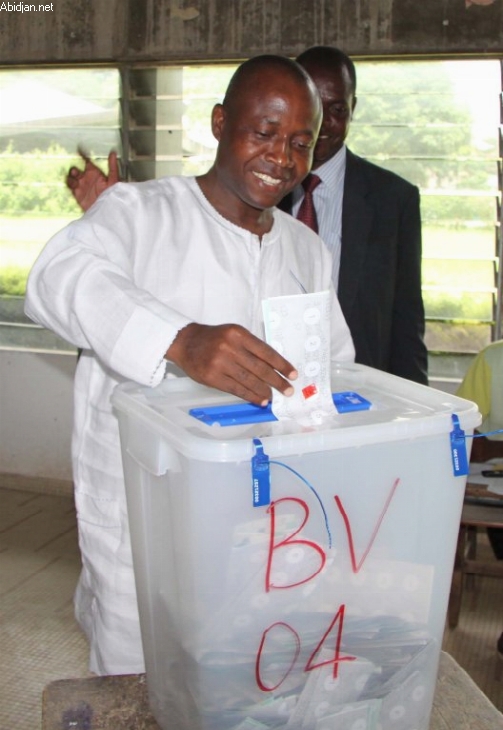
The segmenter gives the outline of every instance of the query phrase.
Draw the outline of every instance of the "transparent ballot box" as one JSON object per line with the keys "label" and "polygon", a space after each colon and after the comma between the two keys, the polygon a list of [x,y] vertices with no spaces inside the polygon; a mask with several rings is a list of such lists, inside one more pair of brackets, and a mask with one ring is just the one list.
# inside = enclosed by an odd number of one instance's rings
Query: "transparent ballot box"
{"label": "transparent ballot box", "polygon": [[468,458],[472,433],[481,420],[475,404],[358,364],[334,367],[331,380],[337,412],[321,427],[306,428],[293,421],[276,421],[271,413],[185,379],[167,379],[154,390],[126,382],[114,391],[113,401],[119,420],[134,563],[150,703],[156,719],[164,730],[260,730],[266,728],[302,730],[428,730],[466,478],[458,461]]}

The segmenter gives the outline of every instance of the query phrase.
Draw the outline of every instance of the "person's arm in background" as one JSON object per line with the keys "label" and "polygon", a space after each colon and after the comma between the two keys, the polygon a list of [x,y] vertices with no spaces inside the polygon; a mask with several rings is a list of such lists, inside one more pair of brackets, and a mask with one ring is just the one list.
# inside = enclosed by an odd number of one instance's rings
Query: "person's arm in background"
{"label": "person's arm in background", "polygon": [[424,340],[425,317],[421,286],[422,240],[419,190],[414,186],[407,185],[400,208],[400,215],[398,237],[397,265],[390,356],[390,372],[419,383],[427,384],[427,350]]}
{"label": "person's arm in background", "polygon": [[72,193],[76,201],[85,213],[94,203],[103,191],[120,181],[119,165],[116,151],[111,151],[108,156],[108,176],[103,172],[80,147],[77,151],[85,163],[84,171],[75,166],[70,168],[66,177],[66,184]]}

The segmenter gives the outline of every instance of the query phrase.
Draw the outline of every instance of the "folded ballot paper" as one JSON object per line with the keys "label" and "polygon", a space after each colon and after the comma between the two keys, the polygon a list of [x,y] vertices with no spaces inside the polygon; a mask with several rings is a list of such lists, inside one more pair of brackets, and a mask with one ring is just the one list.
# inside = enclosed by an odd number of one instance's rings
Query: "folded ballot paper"
{"label": "folded ballot paper", "polygon": [[262,301],[266,342],[295,366],[299,374],[297,380],[290,382],[294,388],[294,395],[286,397],[279,392],[273,389],[272,412],[278,420],[294,420],[304,426],[319,426],[337,414],[331,392],[330,332],[331,311],[329,290],[315,293],[270,298]]}

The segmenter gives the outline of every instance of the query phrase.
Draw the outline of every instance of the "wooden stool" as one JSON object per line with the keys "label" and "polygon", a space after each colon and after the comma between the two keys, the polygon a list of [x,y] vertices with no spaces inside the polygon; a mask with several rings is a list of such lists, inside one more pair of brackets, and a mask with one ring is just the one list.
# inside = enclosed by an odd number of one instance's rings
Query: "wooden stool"
{"label": "wooden stool", "polygon": [[[42,730],[142,730],[160,730],[149,710],[145,675],[131,675],[127,676],[107,677],[54,681],[44,689],[42,712]],[[441,652],[439,669],[430,725],[430,730],[503,730],[503,716],[475,684],[462,668],[448,654]]]}

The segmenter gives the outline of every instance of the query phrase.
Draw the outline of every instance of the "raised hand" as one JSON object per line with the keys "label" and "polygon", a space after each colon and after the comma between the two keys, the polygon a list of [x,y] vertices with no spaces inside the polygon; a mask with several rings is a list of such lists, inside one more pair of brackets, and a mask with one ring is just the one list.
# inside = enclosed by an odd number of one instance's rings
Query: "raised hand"
{"label": "raised hand", "polygon": [[79,146],[78,152],[85,163],[84,171],[73,165],[69,170],[66,179],[66,184],[72,193],[76,201],[84,212],[90,208],[104,190],[111,186],[120,180],[117,153],[113,151],[110,152],[108,158],[108,175],[106,175],[90,158]]}
{"label": "raised hand", "polygon": [[264,406],[271,398],[271,387],[288,396],[293,393],[293,388],[288,381],[297,378],[297,373],[293,366],[267,344],[239,325],[231,324],[211,326],[192,323],[179,331],[175,339],[166,354],[166,358],[178,365],[195,381],[235,395],[247,401]]}

